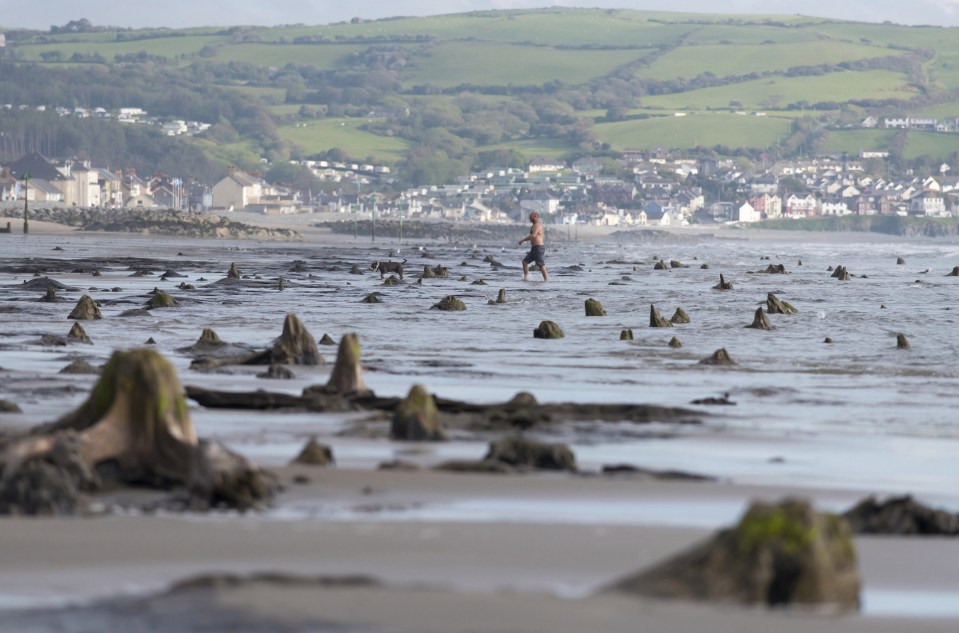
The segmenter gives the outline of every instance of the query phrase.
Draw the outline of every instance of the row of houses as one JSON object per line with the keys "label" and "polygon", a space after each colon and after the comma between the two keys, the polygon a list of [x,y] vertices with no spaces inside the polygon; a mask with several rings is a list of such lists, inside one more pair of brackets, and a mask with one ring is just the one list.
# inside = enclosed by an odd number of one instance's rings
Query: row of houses
{"label": "row of houses", "polygon": [[959,132],[959,117],[952,117],[941,120],[933,117],[887,116],[881,118],[877,116],[868,116],[861,123],[861,127],[868,129],[874,129],[880,127],[887,129],[905,129],[921,131],[952,133]]}
{"label": "row of houses", "polygon": [[[60,117],[65,117],[69,116],[86,119],[91,118],[128,124],[141,124],[159,126],[167,136],[189,135],[194,136],[201,134],[209,129],[213,125],[204,122],[175,119],[163,119],[150,115],[143,109],[134,107],[120,108],[112,111],[101,107],[92,108],[55,106],[51,109]],[[16,110],[20,111],[31,110],[42,112],[49,110],[46,105],[31,106],[6,103],[1,106],[3,110]]]}

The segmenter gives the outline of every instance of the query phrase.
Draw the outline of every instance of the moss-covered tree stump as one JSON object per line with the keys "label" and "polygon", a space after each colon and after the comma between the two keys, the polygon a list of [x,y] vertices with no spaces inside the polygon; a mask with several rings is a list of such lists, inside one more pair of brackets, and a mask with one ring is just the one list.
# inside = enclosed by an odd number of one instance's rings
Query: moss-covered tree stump
{"label": "moss-covered tree stump", "polygon": [[343,395],[351,394],[364,393],[369,391],[365,384],[361,359],[361,347],[357,333],[348,333],[342,337],[339,345],[335,364],[327,383],[326,387]]}
{"label": "moss-covered tree stump", "polygon": [[663,317],[655,305],[651,305],[650,310],[649,326],[652,328],[664,328],[673,327],[673,324],[668,320]]}
{"label": "moss-covered tree stump", "polygon": [[557,339],[564,338],[565,334],[558,324],[552,321],[545,320],[540,323],[538,327],[534,329],[533,334],[534,338],[541,339]]}
{"label": "moss-covered tree stump", "polygon": [[407,396],[394,408],[391,424],[391,438],[396,440],[413,441],[443,441],[448,439],[440,421],[435,401],[422,385],[415,384],[410,390]]}
{"label": "moss-covered tree stump", "polygon": [[85,320],[102,319],[102,313],[94,300],[90,296],[85,294],[80,299],[71,313],[68,318],[78,320]]}
{"label": "moss-covered tree stump", "polygon": [[467,309],[465,303],[461,300],[454,296],[450,295],[445,297],[440,301],[432,306],[432,309],[435,309],[443,311],[464,311]]}
{"label": "moss-covered tree stump", "polygon": [[654,567],[613,584],[610,590],[660,598],[737,603],[747,605],[785,606],[792,605],[830,609],[841,612],[858,611],[860,604],[860,579],[851,531],[845,520],[833,514],[817,513],[808,501],[788,499],[778,504],[753,503],[735,527],[723,530],[709,540]]}
{"label": "moss-covered tree stump", "polygon": [[605,309],[599,301],[591,298],[585,300],[585,316],[590,317],[596,317],[607,316]]}

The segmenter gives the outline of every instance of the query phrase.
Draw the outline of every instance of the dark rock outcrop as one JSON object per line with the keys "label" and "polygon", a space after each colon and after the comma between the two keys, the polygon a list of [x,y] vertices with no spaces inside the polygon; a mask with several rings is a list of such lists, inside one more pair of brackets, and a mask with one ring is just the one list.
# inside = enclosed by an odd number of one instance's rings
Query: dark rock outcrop
{"label": "dark rock outcrop", "polygon": [[576,472],[576,465],[574,455],[567,445],[562,443],[547,443],[520,437],[511,437],[491,442],[484,461],[500,462],[516,468],[530,470],[563,470]]}
{"label": "dark rock outcrop", "polygon": [[955,536],[959,535],[959,515],[936,509],[919,503],[911,495],[889,498],[882,502],[871,496],[861,501],[843,514],[854,533],[861,534],[906,535],[918,535],[923,536],[936,535]]}

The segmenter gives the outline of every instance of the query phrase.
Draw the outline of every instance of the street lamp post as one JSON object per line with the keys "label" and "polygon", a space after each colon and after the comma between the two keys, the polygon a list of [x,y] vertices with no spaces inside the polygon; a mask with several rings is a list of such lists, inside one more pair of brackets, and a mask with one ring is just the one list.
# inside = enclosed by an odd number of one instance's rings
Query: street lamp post
{"label": "street lamp post", "polygon": [[24,186],[24,214],[23,231],[25,235],[29,233],[28,212],[28,190],[30,177],[28,172],[24,172],[22,179]]}

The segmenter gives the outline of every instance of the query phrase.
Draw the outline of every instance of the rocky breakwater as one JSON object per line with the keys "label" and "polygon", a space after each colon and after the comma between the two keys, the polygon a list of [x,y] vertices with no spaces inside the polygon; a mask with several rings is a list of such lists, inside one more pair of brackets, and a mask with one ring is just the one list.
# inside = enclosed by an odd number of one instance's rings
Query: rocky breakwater
{"label": "rocky breakwater", "polygon": [[31,210],[31,219],[76,227],[80,230],[93,231],[148,234],[174,236],[245,239],[294,240],[300,239],[301,235],[293,229],[265,227],[234,221],[225,215],[195,213],[168,209],[149,209],[145,210],[50,208]]}

